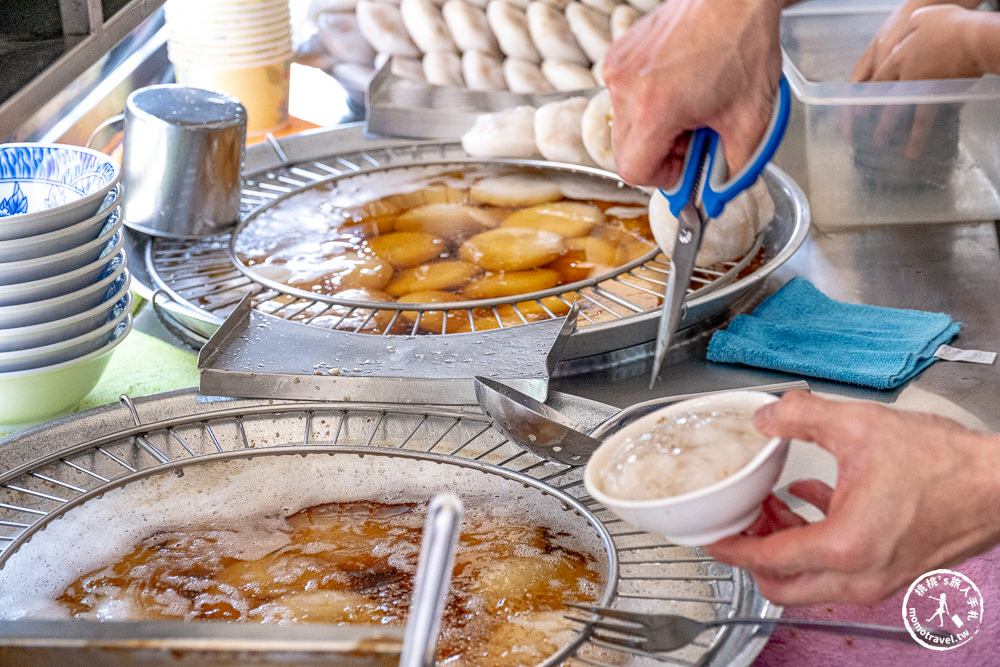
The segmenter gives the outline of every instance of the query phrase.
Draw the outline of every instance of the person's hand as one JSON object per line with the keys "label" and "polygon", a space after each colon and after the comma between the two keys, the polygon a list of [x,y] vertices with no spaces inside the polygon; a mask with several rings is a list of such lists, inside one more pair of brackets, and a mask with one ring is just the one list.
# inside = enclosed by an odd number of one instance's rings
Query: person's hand
{"label": "person's hand", "polygon": [[817,480],[800,481],[790,486],[790,492],[821,509],[826,516],[822,521],[807,524],[776,497],[769,497],[759,520],[743,535],[727,538],[705,548],[714,559],[750,570],[764,596],[779,604],[808,604],[826,602],[870,603],[887,597],[927,571],[956,564],[1000,542],[1000,521],[995,510],[1000,504],[1000,438],[969,430],[948,419],[928,414],[899,411],[872,403],[848,403],[828,401],[797,391],[758,411],[754,422],[763,434],[814,441],[834,454],[838,462],[838,481],[835,490]]}
{"label": "person's hand", "polygon": [[874,73],[886,60],[895,47],[913,30],[910,24],[911,16],[918,10],[928,6],[945,4],[964,7],[970,9],[976,6],[979,0],[908,0],[896,8],[882,25],[853,69],[851,82],[870,81]]}
{"label": "person's hand", "polygon": [[610,91],[614,108],[613,135],[614,155],[619,174],[629,183],[670,188],[679,178],[690,131],[706,125],[719,132],[731,174],[744,166],[756,149],[770,120],[775,92],[782,71],[779,39],[780,0],[671,0],[635,24],[624,36],[612,44],[605,58],[603,78]]}
{"label": "person's hand", "polygon": [[984,66],[976,37],[982,22],[992,19],[987,14],[950,4],[939,4],[915,10],[901,26],[899,40],[883,57],[873,60],[866,76],[857,80],[883,81],[980,77],[984,72]]}

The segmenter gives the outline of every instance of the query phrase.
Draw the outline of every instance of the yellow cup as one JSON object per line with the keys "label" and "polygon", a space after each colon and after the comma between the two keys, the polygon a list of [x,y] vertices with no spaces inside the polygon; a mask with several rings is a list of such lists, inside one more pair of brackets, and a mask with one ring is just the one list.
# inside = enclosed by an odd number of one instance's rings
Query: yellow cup
{"label": "yellow cup", "polygon": [[206,61],[195,64],[188,61],[174,63],[177,82],[185,85],[223,92],[238,98],[247,111],[247,134],[261,133],[277,128],[288,121],[288,110],[290,59],[289,53],[285,58],[268,61],[253,62],[237,65],[219,64]]}

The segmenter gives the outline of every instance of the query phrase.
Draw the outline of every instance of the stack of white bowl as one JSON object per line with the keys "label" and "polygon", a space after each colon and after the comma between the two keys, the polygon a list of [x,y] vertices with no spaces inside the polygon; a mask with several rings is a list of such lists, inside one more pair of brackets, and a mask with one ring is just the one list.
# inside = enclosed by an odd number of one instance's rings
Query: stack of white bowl
{"label": "stack of white bowl", "polygon": [[94,387],[108,363],[115,347],[123,341],[132,326],[130,280],[125,257],[119,166],[103,153],[70,145],[27,143],[0,145],[0,432],[35,423],[68,412]]}
{"label": "stack of white bowl", "polygon": [[292,35],[288,0],[167,0],[165,11],[168,28],[168,56],[174,66],[176,83],[226,93],[239,99],[246,109],[248,117],[248,134],[258,134],[279,128],[288,118],[289,70],[293,52]]}

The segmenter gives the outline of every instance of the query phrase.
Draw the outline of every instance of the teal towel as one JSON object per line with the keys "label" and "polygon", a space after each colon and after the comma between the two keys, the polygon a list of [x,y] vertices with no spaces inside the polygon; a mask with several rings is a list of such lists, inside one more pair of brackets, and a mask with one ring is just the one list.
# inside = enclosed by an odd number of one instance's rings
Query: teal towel
{"label": "teal towel", "polygon": [[884,390],[896,388],[921,372],[935,361],[934,353],[940,345],[948,342],[958,333],[960,325],[946,314],[845,303],[830,299],[804,278],[795,277],[776,293],[765,300],[749,315],[738,315],[726,330],[717,331],[710,340],[707,359],[714,362],[734,363],[794,373]]}

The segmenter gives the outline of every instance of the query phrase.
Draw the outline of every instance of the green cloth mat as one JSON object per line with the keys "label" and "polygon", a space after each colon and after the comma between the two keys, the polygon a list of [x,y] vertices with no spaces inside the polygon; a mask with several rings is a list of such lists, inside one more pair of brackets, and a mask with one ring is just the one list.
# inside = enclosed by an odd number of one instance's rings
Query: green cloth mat
{"label": "green cloth mat", "polygon": [[125,394],[133,398],[176,389],[199,386],[199,376],[196,355],[144,333],[133,329],[115,351],[109,364],[95,388],[77,406],[76,411],[81,411],[105,404],[118,402],[120,395]]}

